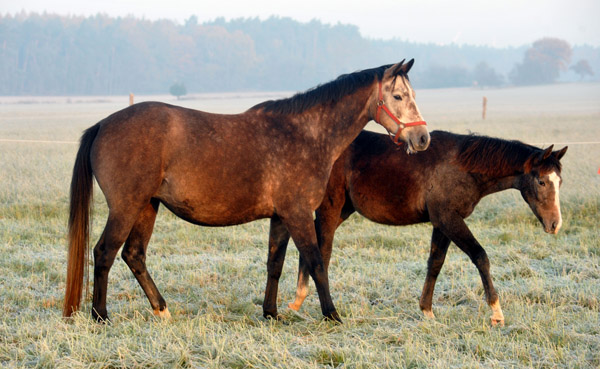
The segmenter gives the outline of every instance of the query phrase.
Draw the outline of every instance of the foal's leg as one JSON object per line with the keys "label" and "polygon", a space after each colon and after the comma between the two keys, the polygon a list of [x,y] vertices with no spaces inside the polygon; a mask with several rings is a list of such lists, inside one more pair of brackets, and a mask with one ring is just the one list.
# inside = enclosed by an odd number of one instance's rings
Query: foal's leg
{"label": "foal's leg", "polygon": [[293,209],[284,215],[280,213],[283,221],[299,251],[300,255],[306,263],[309,272],[315,283],[319,298],[323,315],[327,318],[335,321],[342,322],[335,308],[330,295],[329,282],[327,274],[318,244],[312,216],[310,211],[302,211],[302,209]]}
{"label": "foal's leg", "polygon": [[92,310],[92,316],[99,321],[108,321],[108,316],[106,306],[106,295],[107,291],[108,275],[119,249],[127,238],[137,218],[137,212],[132,214],[117,212],[111,210],[105,228],[101,237],[93,251],[94,255],[94,286]]}
{"label": "foal's leg", "polygon": [[435,317],[432,311],[432,298],[436,281],[440,271],[444,263],[447,251],[450,243],[450,239],[442,233],[440,229],[434,227],[432,234],[430,253],[427,265],[427,273],[420,300],[420,307],[425,316],[429,318],[435,318]]}
{"label": "foal's leg", "polygon": [[159,204],[159,200],[153,199],[140,214],[128,237],[123,250],[121,254],[123,259],[129,267],[145,293],[153,309],[154,315],[163,318],[170,318],[170,314],[164,300],[148,272],[145,264],[147,246],[153,230]]}
{"label": "foal's leg", "polygon": [[485,293],[487,302],[492,309],[491,324],[494,326],[498,325],[504,326],[504,317],[500,305],[498,296],[493,284],[490,272],[490,264],[486,252],[472,234],[462,218],[457,215],[447,217],[442,223],[437,225],[462,251],[466,253],[477,268],[481,278]]}
{"label": "foal's leg", "polygon": [[266,318],[277,318],[277,302],[278,284],[283,266],[287,247],[289,241],[290,235],[287,229],[278,216],[274,215],[271,219],[270,225],[269,242],[269,252],[267,264],[268,277],[265,292],[265,297],[263,303],[263,316]]}

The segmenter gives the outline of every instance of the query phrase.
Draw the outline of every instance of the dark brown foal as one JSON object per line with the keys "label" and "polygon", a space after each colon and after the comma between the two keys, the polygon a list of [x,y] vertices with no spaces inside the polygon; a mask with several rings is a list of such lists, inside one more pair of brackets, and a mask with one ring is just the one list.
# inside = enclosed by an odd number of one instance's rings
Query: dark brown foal
{"label": "dark brown foal", "polygon": [[[544,150],[518,142],[473,135],[460,135],[439,131],[431,132],[431,147],[426,151],[410,157],[400,150],[384,135],[363,131],[334,165],[323,202],[317,210],[315,223],[325,267],[328,268],[335,231],[342,222],[355,211],[375,222],[390,225],[406,225],[430,221],[433,227],[430,255],[427,266],[427,274],[420,301],[420,307],[426,316],[433,318],[432,297],[436,280],[444,262],[447,250],[451,241],[467,254],[479,271],[488,303],[492,310],[492,325],[504,324],[504,318],[496,291],[492,282],[489,260],[485,251],[464,222],[482,197],[509,188],[518,189],[548,233],[556,234],[562,223],[559,200],[561,166],[559,161],[568,148],[553,152],[552,146]],[[288,306],[297,311],[306,297],[308,283],[306,266],[301,255],[296,300]],[[271,238],[282,244],[288,241],[276,230],[272,230]]]}

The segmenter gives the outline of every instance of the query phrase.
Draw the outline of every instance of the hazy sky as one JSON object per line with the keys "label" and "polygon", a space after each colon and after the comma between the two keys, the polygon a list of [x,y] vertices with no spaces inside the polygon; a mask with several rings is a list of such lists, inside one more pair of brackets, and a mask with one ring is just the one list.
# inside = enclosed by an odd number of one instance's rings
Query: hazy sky
{"label": "hazy sky", "polygon": [[246,0],[236,1],[214,0],[206,1],[188,0],[1,0],[0,13],[14,14],[23,10],[30,12],[46,12],[64,15],[89,15],[104,13],[113,16],[133,16],[152,20],[164,18],[182,23],[192,15],[196,15],[200,23],[220,17],[228,19],[243,17],[259,17],[263,19],[273,15],[290,17],[302,22],[317,19],[330,24],[342,23],[358,25],[362,35],[371,38],[385,39],[396,38],[416,42],[471,44],[497,46],[519,46],[528,44],[542,37],[559,37],[574,45],[585,44],[600,46],[600,0],[391,0],[364,0],[360,1],[340,0],[305,0],[294,2],[263,0]]}

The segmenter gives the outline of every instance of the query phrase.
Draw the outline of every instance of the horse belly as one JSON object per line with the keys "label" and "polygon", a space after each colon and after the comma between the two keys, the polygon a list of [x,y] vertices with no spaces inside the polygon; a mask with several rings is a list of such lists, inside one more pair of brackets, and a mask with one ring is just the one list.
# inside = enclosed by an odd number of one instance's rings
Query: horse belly
{"label": "horse belly", "polygon": [[350,194],[353,205],[358,212],[368,219],[377,223],[389,225],[407,225],[429,221],[423,199],[422,193],[416,190],[412,192],[396,188],[389,188],[389,190],[383,191],[376,190],[375,187],[370,187],[367,192],[364,188],[362,193],[357,191]]}
{"label": "horse belly", "polygon": [[234,188],[237,186],[229,186],[225,183],[174,183],[167,178],[162,184],[156,197],[177,216],[195,224],[210,226],[226,226],[246,223],[258,219],[272,217],[273,207],[270,200],[263,191],[246,187]]}
{"label": "horse belly", "polygon": [[368,219],[379,224],[392,225],[409,225],[429,221],[426,212],[416,209],[408,207],[399,208],[391,206],[387,204],[384,205],[380,203],[379,206],[367,206],[362,208],[358,207],[357,211]]}

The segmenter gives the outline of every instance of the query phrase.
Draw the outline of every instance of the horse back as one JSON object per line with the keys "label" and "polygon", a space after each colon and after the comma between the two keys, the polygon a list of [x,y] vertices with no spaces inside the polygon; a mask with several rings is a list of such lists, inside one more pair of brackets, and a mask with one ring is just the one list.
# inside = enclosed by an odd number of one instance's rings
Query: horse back
{"label": "horse back", "polygon": [[[317,159],[306,155],[311,154],[295,132],[290,132],[293,126],[267,119],[258,110],[235,115],[214,114],[153,102],[137,104],[111,115],[99,123],[100,129],[93,146],[91,159],[94,173],[111,209],[120,206],[125,197],[130,203],[146,203],[151,198],[157,198],[177,215],[194,223],[208,225],[231,225],[271,216],[279,201],[290,201],[298,195],[291,190],[307,191],[318,187],[320,174],[323,187],[327,179],[324,167]],[[304,187],[297,186],[298,178],[304,178]],[[322,196],[315,195],[315,208]],[[289,144],[290,137],[295,139],[295,144]]]}
{"label": "horse back", "polygon": [[396,145],[385,135],[363,130],[352,144],[345,150],[334,166],[327,192],[330,197],[336,186],[343,182],[346,202],[351,202],[352,207],[362,215],[377,223],[393,225],[406,225],[429,221],[427,202],[437,200],[439,189],[448,186],[439,172],[456,171],[448,157],[453,155],[455,148],[451,135],[443,132],[432,132],[431,147],[426,151],[411,155],[407,154],[402,145]]}

